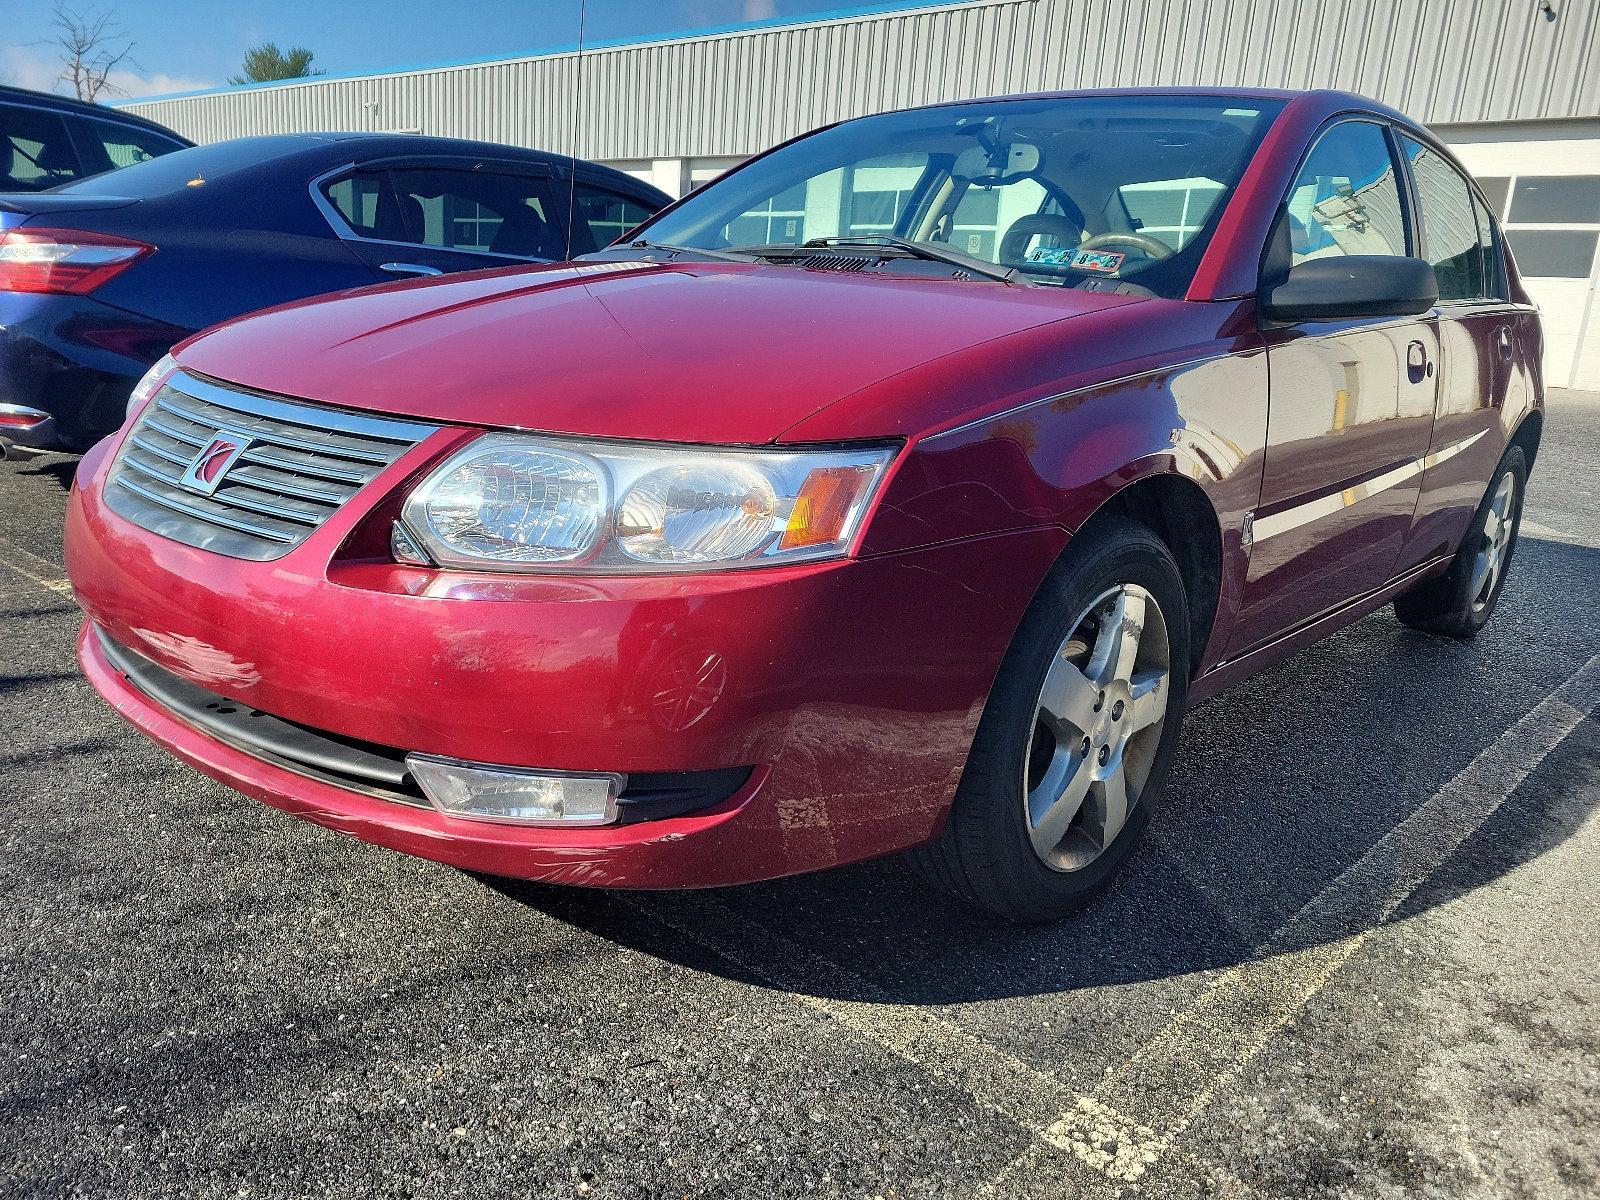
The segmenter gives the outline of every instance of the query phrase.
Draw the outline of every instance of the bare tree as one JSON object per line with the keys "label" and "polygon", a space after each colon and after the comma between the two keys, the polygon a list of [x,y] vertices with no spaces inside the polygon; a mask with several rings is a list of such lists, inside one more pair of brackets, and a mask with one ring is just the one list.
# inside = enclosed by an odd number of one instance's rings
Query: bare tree
{"label": "bare tree", "polygon": [[71,86],[77,98],[93,101],[104,93],[122,90],[109,82],[109,75],[121,65],[134,66],[131,59],[132,43],[107,12],[84,14],[58,3],[53,12],[53,25],[56,31],[55,41],[63,56],[63,70],[58,79]]}

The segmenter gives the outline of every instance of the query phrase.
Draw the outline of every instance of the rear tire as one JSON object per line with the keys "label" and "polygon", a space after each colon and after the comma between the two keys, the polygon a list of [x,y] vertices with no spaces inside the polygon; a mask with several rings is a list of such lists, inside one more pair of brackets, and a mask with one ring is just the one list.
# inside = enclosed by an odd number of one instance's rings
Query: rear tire
{"label": "rear tire", "polygon": [[1458,639],[1475,638],[1496,608],[1517,541],[1527,478],[1526,456],[1520,446],[1509,447],[1499,465],[1447,572],[1395,598],[1394,609],[1403,624],[1425,632]]}
{"label": "rear tire", "polygon": [[932,884],[1020,925],[1053,923],[1086,906],[1108,887],[1145,828],[1166,777],[1186,702],[1189,668],[1188,607],[1181,573],[1166,546],[1146,528],[1121,516],[1106,516],[1078,535],[1045,579],[1010,646],[986,706],[945,828],[935,842],[912,853],[912,861]]}

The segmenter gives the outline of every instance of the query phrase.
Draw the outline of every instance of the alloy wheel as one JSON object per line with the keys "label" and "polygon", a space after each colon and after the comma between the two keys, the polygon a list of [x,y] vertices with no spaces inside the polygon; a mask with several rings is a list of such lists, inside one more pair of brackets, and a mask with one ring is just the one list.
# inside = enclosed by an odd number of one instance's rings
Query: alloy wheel
{"label": "alloy wheel", "polygon": [[1486,513],[1481,543],[1475,559],[1471,583],[1472,606],[1474,612],[1482,612],[1489,604],[1504,570],[1516,524],[1518,487],[1515,473],[1508,471],[1502,475]]}
{"label": "alloy wheel", "polygon": [[1033,735],[1022,768],[1024,816],[1033,850],[1052,870],[1078,871],[1099,857],[1114,841],[1138,803],[1152,767],[1166,717],[1170,687],[1170,645],[1164,616],[1152,595],[1139,585],[1125,584],[1103,593],[1075,622],[1053,658],[1036,702]]}

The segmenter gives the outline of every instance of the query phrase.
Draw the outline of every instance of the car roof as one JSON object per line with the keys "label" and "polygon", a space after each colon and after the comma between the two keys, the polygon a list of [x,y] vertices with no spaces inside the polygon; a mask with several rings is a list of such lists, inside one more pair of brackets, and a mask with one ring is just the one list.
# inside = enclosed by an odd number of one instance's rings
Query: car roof
{"label": "car roof", "polygon": [[169,128],[142,116],[112,108],[90,101],[8,85],[0,84],[0,105],[20,105],[33,108],[48,108],[61,113],[82,115],[147,129],[164,134],[188,145],[194,144]]}
{"label": "car roof", "polygon": [[575,161],[585,174],[617,185],[620,191],[668,199],[650,185],[613,168],[542,151],[501,144],[422,135],[330,132],[258,135],[195,146],[111,172],[62,185],[53,191],[122,196],[136,200],[182,194],[190,179],[201,175],[216,188],[254,187],[263,173],[287,172],[301,175],[301,184],[350,164],[359,165],[402,159],[430,160],[443,158],[511,162],[543,166],[558,174],[569,170]]}
{"label": "car roof", "polygon": [[1414,125],[1419,123],[1379,101],[1355,93],[1331,89],[1302,90],[1236,87],[1188,86],[1130,87],[1058,90],[998,94],[938,101],[897,111],[918,111],[974,104],[1037,100],[1109,98],[1116,97],[1203,97],[1257,101],[1317,103],[1328,106],[1366,111]]}
{"label": "car roof", "polygon": [[[395,158],[459,157],[534,163],[559,171],[569,170],[574,163],[589,173],[633,185],[636,190],[652,191],[651,186],[626,173],[601,164],[546,151],[500,143],[408,133],[374,133],[354,131],[317,131],[300,133],[261,135],[202,146],[202,150],[215,146],[255,144],[260,162],[277,162],[302,156],[311,160],[325,160],[328,169],[348,163]],[[246,164],[235,169],[249,169]]]}

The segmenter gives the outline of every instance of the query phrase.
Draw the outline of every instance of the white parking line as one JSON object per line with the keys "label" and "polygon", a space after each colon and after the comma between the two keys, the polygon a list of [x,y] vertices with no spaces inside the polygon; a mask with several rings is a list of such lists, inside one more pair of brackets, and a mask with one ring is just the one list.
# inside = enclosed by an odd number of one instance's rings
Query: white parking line
{"label": "white parking line", "polygon": [[[1182,1133],[1446,859],[1480,828],[1535,769],[1600,703],[1600,655],[1595,656],[1300,909],[1252,958],[1222,973],[1199,997],[1087,1094],[1009,1054],[930,1009],[901,1004],[871,982],[715,901],[717,920],[678,921],[635,899],[626,902],[646,918],[658,921],[972,1098],[976,1104],[1037,1132],[1034,1141],[982,1190],[984,1195],[1003,1197],[1046,1176],[1072,1197],[1112,1196],[1160,1166],[1190,1166],[1230,1195],[1250,1195],[1245,1183],[1175,1144]],[[818,989],[863,999],[841,1000],[813,994]],[[746,949],[753,944],[767,948],[758,962]]]}
{"label": "white parking line", "polygon": [[[1044,1141],[1067,1145],[1116,1180],[1138,1180],[1224,1088],[1233,1082],[1270,1040],[1458,848],[1482,826],[1536,768],[1580,723],[1600,708],[1600,655],[1594,658],[1475,757],[1471,763],[1308,902],[1251,959],[1225,972],[1194,1002],[1044,1131]],[[1108,1123],[1097,1119],[1103,1105],[1127,1117],[1112,1146],[1104,1141]],[[1008,1173],[1026,1171],[1025,1164],[1013,1164]]]}
{"label": "white parking line", "polygon": [[[703,902],[716,908],[716,919],[694,923],[666,918],[654,907],[631,898],[626,901],[637,912],[739,966],[748,973],[784,990],[789,996],[970,1097],[979,1107],[1005,1117],[1047,1141],[1030,1149],[1058,1158],[1049,1168],[1063,1195],[1082,1200],[1116,1196],[1113,1146],[1140,1144],[1154,1136],[1105,1104],[1091,1102],[1055,1076],[1015,1057],[930,1009],[897,1002],[875,984],[769,928],[744,917],[715,897],[705,896]],[[1213,1162],[1201,1162],[1180,1151],[1173,1155],[1222,1184],[1227,1195],[1248,1196],[1250,1191]],[[1069,1141],[1053,1134],[1064,1107],[1076,1114],[1080,1139]],[[863,996],[863,1000],[841,1000],[813,994],[817,989]],[[761,944],[768,952],[758,963],[746,948]],[[983,1195],[1007,1195],[998,1178]]]}
{"label": "white parking line", "polygon": [[35,585],[57,593],[71,595],[70,581],[61,576],[62,565],[37,555],[6,539],[0,537],[0,564]]}

